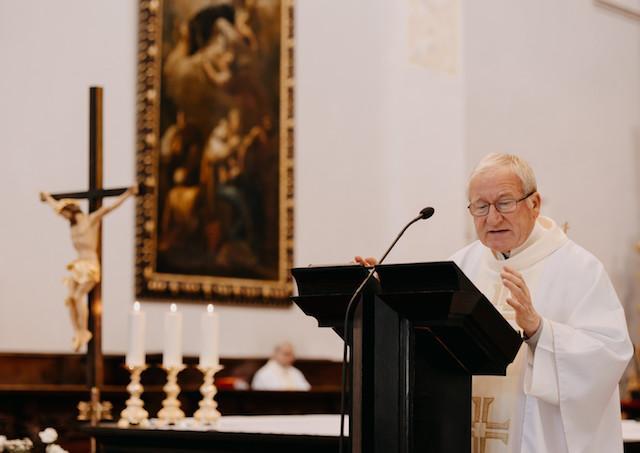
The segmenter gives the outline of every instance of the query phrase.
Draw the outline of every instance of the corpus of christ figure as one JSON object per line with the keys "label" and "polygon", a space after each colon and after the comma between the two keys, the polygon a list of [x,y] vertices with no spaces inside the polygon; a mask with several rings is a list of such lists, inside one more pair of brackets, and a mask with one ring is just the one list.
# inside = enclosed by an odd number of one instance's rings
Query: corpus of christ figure
{"label": "corpus of christ figure", "polygon": [[87,213],[83,212],[78,201],[71,199],[56,200],[47,192],[40,192],[41,201],[45,201],[53,208],[56,213],[69,221],[72,243],[77,253],[77,258],[67,265],[70,274],[64,281],[68,288],[68,294],[64,304],[69,308],[72,325],[75,332],[72,342],[73,349],[77,352],[92,339],[92,334],[88,328],[88,310],[86,296],[101,279],[101,271],[98,253],[98,244],[101,220],[104,216],[121,205],[127,198],[138,193],[138,186],[132,186],[124,192],[110,205],[104,206],[93,212]]}

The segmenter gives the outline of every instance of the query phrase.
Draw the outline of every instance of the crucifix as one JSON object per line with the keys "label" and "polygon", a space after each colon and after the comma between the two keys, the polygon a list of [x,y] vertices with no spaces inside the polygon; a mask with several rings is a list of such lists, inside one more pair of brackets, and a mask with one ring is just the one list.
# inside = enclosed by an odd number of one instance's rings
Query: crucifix
{"label": "crucifix", "polygon": [[[102,217],[120,205],[128,197],[138,193],[138,187],[103,189],[103,152],[102,141],[103,137],[102,122],[103,91],[101,87],[90,87],[89,177],[89,187],[87,191],[55,194],[41,193],[41,199],[48,202],[56,212],[70,222],[72,242],[78,254],[78,258],[68,265],[70,275],[66,280],[69,291],[66,303],[69,307],[75,332],[73,344],[75,351],[87,344],[87,384],[91,391],[91,401],[79,403],[80,420],[89,420],[95,425],[100,419],[110,419],[110,403],[100,401],[100,389],[103,385],[102,320],[101,275],[102,243]],[[83,213],[77,201],[86,198],[89,203],[88,214]],[[114,196],[119,197],[109,206],[101,206],[104,198]]]}

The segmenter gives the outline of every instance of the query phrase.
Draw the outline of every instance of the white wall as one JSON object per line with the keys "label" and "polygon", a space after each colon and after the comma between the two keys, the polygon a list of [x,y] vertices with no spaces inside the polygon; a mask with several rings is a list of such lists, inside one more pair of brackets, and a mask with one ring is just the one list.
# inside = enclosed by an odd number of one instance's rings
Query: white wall
{"label": "white wall", "polygon": [[[464,87],[461,70],[446,71],[436,65],[420,64],[411,59],[411,50],[416,44],[417,37],[410,35],[409,22],[411,17],[419,12],[420,0],[409,0],[398,2],[386,2],[387,32],[386,66],[389,74],[385,91],[386,103],[386,151],[384,155],[385,177],[381,182],[386,187],[388,238],[393,237],[404,224],[425,206],[433,206],[436,212],[430,220],[418,223],[410,229],[389,256],[389,261],[411,261],[444,260],[464,244],[464,234],[466,217],[463,185],[464,175]],[[432,45],[432,51],[439,54],[450,53],[451,60],[459,60],[461,50],[457,42],[451,43],[451,48],[437,38],[443,34],[439,29],[450,27],[461,32],[459,21],[453,20],[425,30],[423,38]],[[448,9],[457,14],[458,0],[428,2],[433,6],[428,12],[437,14],[442,4],[450,4]],[[432,24],[419,24],[424,28]],[[387,240],[381,242],[386,247]]]}
{"label": "white wall", "polygon": [[537,172],[539,187],[543,197],[543,213],[570,225],[569,235],[601,259],[610,273],[622,297],[626,297],[626,284],[636,271],[629,264],[634,253],[633,244],[640,239],[639,181],[640,173],[640,23],[582,0],[521,2],[505,0],[489,0],[481,2],[467,2],[464,14],[465,27],[465,79],[467,105],[466,112],[468,164],[472,166],[485,154],[492,151],[517,152],[529,160]]}
{"label": "white wall", "polygon": [[[105,182],[107,186],[129,185],[134,179],[136,34],[137,2],[69,0],[57,4],[34,0],[23,2],[0,2],[0,58],[10,63],[0,82],[0,123],[5,164],[0,171],[0,189],[12,196],[4,198],[10,215],[4,217],[0,239],[0,351],[67,351],[71,334],[64,301],[64,265],[73,258],[66,224],[37,200],[38,190],[64,191],[86,186],[87,148],[87,94],[90,84],[105,86]],[[356,253],[380,254],[402,224],[416,213],[426,200],[438,207],[437,196],[412,193],[416,183],[402,186],[400,177],[389,172],[386,152],[391,131],[386,93],[390,88],[388,36],[393,33],[386,19],[389,3],[382,1],[360,0],[346,3],[341,1],[300,1],[296,12],[297,36],[296,264],[346,262]],[[332,332],[318,329],[314,320],[303,315],[297,308],[271,309],[219,306],[222,320],[221,354],[231,356],[268,356],[274,343],[287,337],[295,342],[300,356],[341,358],[341,344]],[[126,347],[126,315],[133,298],[133,205],[129,202],[104,220],[104,350],[121,353]],[[144,303],[149,320],[148,349],[160,351],[162,315],[167,304]],[[435,258],[440,250],[445,257],[457,244],[447,247],[437,240],[421,241],[417,226],[411,239]],[[198,329],[185,329],[185,352],[198,353]],[[182,303],[186,324],[195,325],[201,308]],[[354,18],[365,12],[363,16],[354,35]],[[395,195],[403,195],[405,205],[396,204]],[[446,229],[445,216],[440,216],[439,229]]]}
{"label": "white wall", "polygon": [[[572,224],[572,236],[596,252],[612,271],[638,231],[638,142],[632,142],[632,127],[638,127],[639,27],[583,1],[554,2],[462,1],[462,52],[457,73],[449,74],[411,63],[407,50],[409,0],[298,0],[296,14],[296,265],[343,262],[360,252],[379,256],[403,224],[427,204],[436,207],[436,216],[411,228],[389,261],[442,260],[464,243],[468,222],[465,211],[464,180],[471,161],[488,151],[507,149],[525,154],[537,168],[550,211]],[[138,2],[130,0],[29,0],[18,2],[0,1],[0,132],[1,142],[0,191],[5,208],[0,225],[0,351],[68,351],[71,331],[64,303],[64,265],[73,258],[66,224],[37,200],[38,190],[62,191],[80,189],[87,184],[87,95],[90,84],[105,86],[105,185],[126,186],[134,179],[136,35]],[[286,337],[296,343],[300,357],[340,358],[340,343],[332,332],[319,329],[296,308],[272,309],[220,306],[222,325],[221,351],[224,356],[267,356],[275,342]],[[107,352],[124,352],[126,345],[126,316],[133,299],[133,205],[129,202],[104,221],[104,347]],[[144,303],[149,320],[148,350],[160,351],[163,303]],[[201,308],[181,303],[186,323],[185,353],[198,353],[197,318]],[[580,174],[572,169],[581,170],[586,180],[575,184],[565,181]],[[552,164],[572,163],[570,171]],[[603,215],[593,215],[595,205]]]}

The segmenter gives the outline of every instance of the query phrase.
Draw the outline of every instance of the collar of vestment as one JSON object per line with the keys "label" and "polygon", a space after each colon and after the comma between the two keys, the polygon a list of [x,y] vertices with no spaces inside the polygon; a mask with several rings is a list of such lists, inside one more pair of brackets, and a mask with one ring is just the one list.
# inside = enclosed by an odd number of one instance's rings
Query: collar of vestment
{"label": "collar of vestment", "polygon": [[501,254],[493,252],[487,247],[487,261],[490,268],[498,272],[506,265],[517,270],[525,269],[535,264],[548,256],[561,247],[567,242],[568,238],[559,226],[551,219],[547,217],[539,216],[531,233],[525,242],[520,246],[512,250],[507,260]]}

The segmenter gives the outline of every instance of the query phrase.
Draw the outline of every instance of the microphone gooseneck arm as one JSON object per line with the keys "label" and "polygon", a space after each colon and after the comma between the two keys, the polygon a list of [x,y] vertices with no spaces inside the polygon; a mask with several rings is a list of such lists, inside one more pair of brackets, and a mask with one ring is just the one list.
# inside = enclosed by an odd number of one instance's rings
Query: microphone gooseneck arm
{"label": "microphone gooseneck arm", "polygon": [[[343,453],[344,433],[344,423],[346,407],[346,385],[347,367],[350,362],[347,354],[350,335],[349,323],[353,312],[357,306],[355,302],[366,285],[371,279],[375,272],[375,266],[372,266],[365,278],[355,291],[347,304],[343,326],[343,333],[344,337],[342,371],[341,394],[340,434],[339,441],[339,453]],[[433,207],[426,207],[420,211],[419,215],[406,224],[385,252],[378,263],[376,265],[382,264],[390,252],[409,227],[419,220],[431,218],[435,211]]]}

